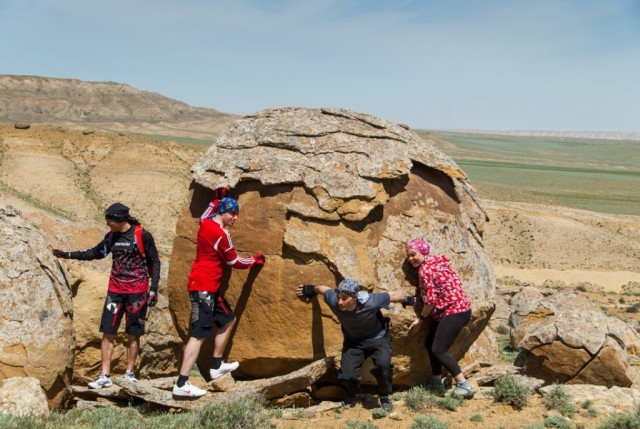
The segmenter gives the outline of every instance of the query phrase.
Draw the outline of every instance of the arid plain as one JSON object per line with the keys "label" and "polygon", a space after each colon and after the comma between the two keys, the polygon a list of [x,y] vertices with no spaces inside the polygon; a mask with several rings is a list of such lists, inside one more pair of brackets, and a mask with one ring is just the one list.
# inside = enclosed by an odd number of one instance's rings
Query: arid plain
{"label": "arid plain", "polygon": [[[594,300],[607,312],[637,325],[640,303],[640,217],[637,190],[640,184],[640,161],[627,153],[637,154],[640,142],[573,141],[543,140],[529,147],[547,147],[537,155],[522,152],[523,141],[517,138],[494,137],[429,133],[440,149],[455,159],[471,178],[489,218],[484,235],[485,244],[494,265],[499,289],[525,284],[554,288],[570,288]],[[0,198],[3,205],[13,205],[45,234],[52,246],[86,248],[99,240],[105,228],[101,216],[104,205],[116,200],[126,202],[157,238],[163,261],[169,260],[178,209],[188,197],[190,167],[206,149],[211,140],[183,139],[105,131],[85,132],[71,127],[36,125],[26,130],[15,129],[12,123],[0,124]],[[477,427],[520,427],[541,422],[548,412],[539,399],[535,398],[520,412],[486,399],[478,398],[467,402],[456,411],[434,411],[437,416],[452,427],[468,426],[470,416],[481,414],[484,420]],[[352,420],[369,421],[371,410],[357,408],[309,420],[279,421],[276,427],[334,427]],[[375,422],[378,427],[410,427],[412,412],[398,405],[399,412],[408,416],[402,420],[383,419]],[[575,417],[576,421],[590,428],[599,419]],[[95,270],[108,271],[108,261],[92,265]],[[579,158],[570,148],[586,146]]]}

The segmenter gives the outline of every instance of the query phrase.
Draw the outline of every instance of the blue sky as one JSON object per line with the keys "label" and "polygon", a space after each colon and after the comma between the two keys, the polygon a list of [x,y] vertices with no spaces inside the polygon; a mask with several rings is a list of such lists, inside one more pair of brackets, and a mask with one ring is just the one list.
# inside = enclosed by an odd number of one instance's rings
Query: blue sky
{"label": "blue sky", "polygon": [[0,74],[18,74],[125,83],[194,105],[237,114],[248,114],[273,106],[342,107],[410,125],[414,128],[441,129],[588,131],[640,132],[640,0],[421,0],[106,0],[0,0]]}

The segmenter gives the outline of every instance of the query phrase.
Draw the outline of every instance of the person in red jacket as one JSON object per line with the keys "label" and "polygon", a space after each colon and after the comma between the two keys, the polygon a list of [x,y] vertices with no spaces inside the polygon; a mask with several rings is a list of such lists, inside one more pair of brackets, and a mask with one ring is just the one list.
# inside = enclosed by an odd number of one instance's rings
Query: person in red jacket
{"label": "person in red jacket", "polygon": [[418,317],[409,327],[409,335],[415,335],[426,319],[431,321],[425,343],[432,369],[432,379],[431,386],[434,390],[444,393],[444,387],[442,381],[442,366],[446,368],[456,381],[456,385],[453,394],[466,399],[471,398],[475,395],[469,383],[465,378],[457,361],[448,351],[463,327],[469,322],[471,315],[471,303],[463,289],[461,279],[451,266],[450,261],[446,256],[430,255],[430,245],[421,238],[416,238],[408,242],[406,249],[407,261],[418,270],[418,282],[420,309]]}
{"label": "person in red jacket", "polygon": [[[188,280],[187,288],[190,295],[192,307],[191,314],[190,337],[185,347],[179,378],[173,388],[173,395],[180,397],[200,397],[207,392],[189,383],[189,374],[196,361],[205,339],[214,336],[214,349],[210,372],[211,379],[215,379],[238,368],[239,362],[223,362],[223,355],[236,319],[231,307],[219,291],[224,266],[240,269],[246,269],[264,264],[265,258],[261,252],[247,258],[239,256],[234,248],[227,228],[232,227],[237,220],[239,209],[238,203],[232,198],[226,197],[214,202],[202,217],[197,238],[197,251]],[[217,193],[225,194],[226,190],[217,189]]]}
{"label": "person in red jacket", "polygon": [[[144,332],[147,308],[156,305],[161,264],[152,235],[140,227],[139,221],[130,215],[128,207],[120,203],[114,203],[105,210],[105,221],[110,230],[101,242],[92,248],[80,251],[64,251],[60,249],[53,249],[53,253],[57,258],[84,260],[101,259],[112,253],[112,267],[99,331],[103,333],[101,344],[102,371],[98,379],[88,384],[91,389],[108,387],[113,384],[110,375],[112,355],[115,347],[115,340],[122,317],[126,314],[126,332],[128,336],[127,366],[124,378],[136,382],[134,367],[140,347],[140,337]],[[137,229],[141,229],[141,242],[136,238]]]}

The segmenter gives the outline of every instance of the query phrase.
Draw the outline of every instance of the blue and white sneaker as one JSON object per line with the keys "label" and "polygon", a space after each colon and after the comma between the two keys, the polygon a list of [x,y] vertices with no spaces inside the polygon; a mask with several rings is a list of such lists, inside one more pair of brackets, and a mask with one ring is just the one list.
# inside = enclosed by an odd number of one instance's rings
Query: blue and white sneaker
{"label": "blue and white sneaker", "polygon": [[112,381],[110,377],[104,374],[100,374],[100,375],[97,380],[96,380],[92,382],[88,383],[88,387],[92,389],[98,389],[107,387],[111,387],[113,385]]}

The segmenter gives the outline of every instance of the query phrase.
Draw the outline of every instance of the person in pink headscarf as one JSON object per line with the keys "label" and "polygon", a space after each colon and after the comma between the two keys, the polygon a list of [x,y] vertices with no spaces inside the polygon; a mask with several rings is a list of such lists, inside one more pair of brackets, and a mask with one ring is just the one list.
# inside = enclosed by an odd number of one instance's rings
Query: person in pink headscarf
{"label": "person in pink headscarf", "polygon": [[430,245],[421,238],[415,238],[407,243],[406,250],[406,258],[409,264],[418,270],[418,283],[419,297],[423,305],[417,307],[421,309],[417,319],[409,326],[409,335],[416,335],[426,319],[431,321],[425,343],[431,364],[432,372],[431,388],[444,394],[444,386],[442,380],[442,367],[446,368],[456,381],[456,385],[453,394],[460,397],[468,399],[473,397],[474,391],[464,376],[457,361],[448,351],[463,327],[469,322],[471,315],[471,303],[464,291],[461,280],[450,264],[450,260],[446,256],[430,255]]}

